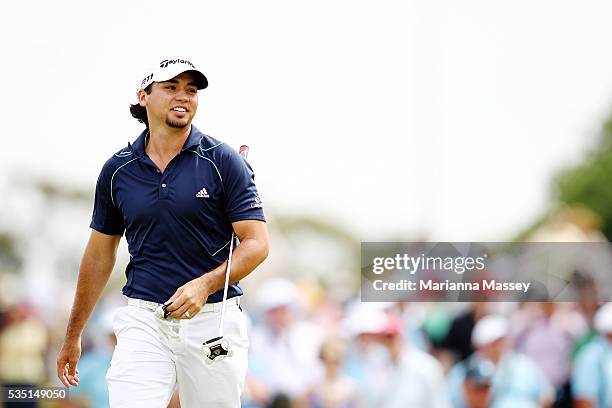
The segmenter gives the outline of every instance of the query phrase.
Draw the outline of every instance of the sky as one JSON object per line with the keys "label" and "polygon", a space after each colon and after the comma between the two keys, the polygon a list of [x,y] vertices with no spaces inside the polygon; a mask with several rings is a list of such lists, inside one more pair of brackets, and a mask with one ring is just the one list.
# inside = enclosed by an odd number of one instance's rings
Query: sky
{"label": "sky", "polygon": [[576,164],[595,143],[602,121],[612,110],[612,54],[608,52],[612,29],[608,21],[612,3],[604,1],[520,0],[509,2],[478,0],[281,1],[277,0],[217,2],[205,1],[161,2],[49,2],[25,0],[4,5],[0,18],[0,72],[5,80],[0,106],[2,118],[0,173],[8,179],[24,173],[50,178],[67,187],[92,191],[104,161],[139,135],[143,127],[129,116],[128,103],[134,101],[137,84],[161,57],[182,57],[193,60],[209,78],[210,86],[199,94],[199,109],[194,122],[203,131],[236,147],[247,143],[258,186],[268,214],[319,216],[354,232],[360,240],[411,239],[426,238],[435,241],[505,241],[532,223],[554,202],[551,179],[561,169]]}

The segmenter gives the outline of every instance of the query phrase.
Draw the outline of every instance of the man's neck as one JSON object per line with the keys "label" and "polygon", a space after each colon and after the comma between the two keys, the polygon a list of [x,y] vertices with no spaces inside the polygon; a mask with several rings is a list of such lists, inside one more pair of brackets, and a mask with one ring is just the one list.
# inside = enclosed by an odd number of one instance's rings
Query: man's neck
{"label": "man's neck", "polygon": [[150,155],[154,155],[158,157],[172,157],[179,153],[189,136],[191,129],[191,125],[184,128],[173,128],[166,126],[157,127],[149,129],[149,136],[148,141],[145,147],[145,151]]}

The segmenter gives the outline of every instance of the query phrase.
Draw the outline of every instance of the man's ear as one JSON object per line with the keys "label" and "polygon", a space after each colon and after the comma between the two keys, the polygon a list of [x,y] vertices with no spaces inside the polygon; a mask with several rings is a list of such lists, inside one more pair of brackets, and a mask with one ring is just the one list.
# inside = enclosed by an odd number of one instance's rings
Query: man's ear
{"label": "man's ear", "polygon": [[137,93],[137,98],[140,105],[141,106],[146,107],[146,101],[147,93],[143,90],[138,90]]}

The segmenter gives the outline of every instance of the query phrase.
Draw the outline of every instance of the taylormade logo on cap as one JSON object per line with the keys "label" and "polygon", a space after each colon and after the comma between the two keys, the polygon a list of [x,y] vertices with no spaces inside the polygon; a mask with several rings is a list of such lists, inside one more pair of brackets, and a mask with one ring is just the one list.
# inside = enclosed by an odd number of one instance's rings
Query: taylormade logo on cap
{"label": "taylormade logo on cap", "polygon": [[195,69],[195,66],[189,61],[180,59],[176,59],[174,60],[165,60],[161,61],[160,66],[160,68],[164,68],[168,67],[169,64],[175,64],[179,63],[182,64],[186,64],[190,66]]}

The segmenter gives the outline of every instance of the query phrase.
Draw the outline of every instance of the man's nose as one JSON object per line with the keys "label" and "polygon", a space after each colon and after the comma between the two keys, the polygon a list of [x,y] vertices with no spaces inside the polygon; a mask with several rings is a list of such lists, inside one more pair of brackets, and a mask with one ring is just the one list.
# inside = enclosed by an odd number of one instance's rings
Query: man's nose
{"label": "man's nose", "polygon": [[179,100],[184,101],[188,101],[189,99],[189,95],[187,91],[187,90],[182,89],[184,90],[179,90],[179,91],[176,96],[176,99]]}

